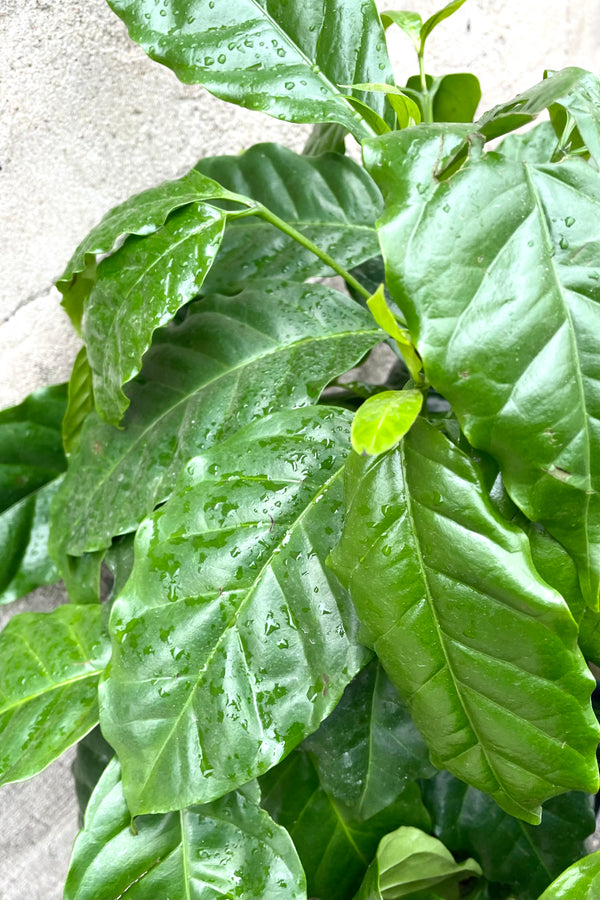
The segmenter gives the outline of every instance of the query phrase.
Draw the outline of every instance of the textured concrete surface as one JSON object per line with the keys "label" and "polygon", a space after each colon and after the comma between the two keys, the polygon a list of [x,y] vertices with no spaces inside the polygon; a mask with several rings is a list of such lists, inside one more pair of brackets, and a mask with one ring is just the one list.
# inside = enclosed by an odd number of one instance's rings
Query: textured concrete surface
{"label": "textured concrete surface", "polygon": [[[58,295],[52,286],[77,244],[108,209],[137,191],[183,173],[203,155],[238,152],[259,140],[279,140],[299,150],[308,130],[222,104],[201,88],[180,84],[172,73],[147,59],[103,0],[0,0],[0,241],[3,277],[0,281],[0,407],[16,403],[37,386],[67,379],[78,343],[58,305]],[[482,82],[485,108],[510,97],[541,78],[543,69],[575,65],[600,69],[600,1],[584,0],[577,4],[554,0],[505,0],[500,4],[487,0],[471,0],[430,38],[428,70],[434,73],[473,70]],[[0,790],[0,900],[59,900],[71,845],[77,826],[67,754],[34,781]],[[399,83],[416,70],[410,43],[399,32],[390,38]],[[51,609],[61,595],[51,588],[1,611],[3,616],[26,609]],[[382,2],[380,8],[391,6],[416,9],[425,17],[443,5],[443,0],[401,3]]]}

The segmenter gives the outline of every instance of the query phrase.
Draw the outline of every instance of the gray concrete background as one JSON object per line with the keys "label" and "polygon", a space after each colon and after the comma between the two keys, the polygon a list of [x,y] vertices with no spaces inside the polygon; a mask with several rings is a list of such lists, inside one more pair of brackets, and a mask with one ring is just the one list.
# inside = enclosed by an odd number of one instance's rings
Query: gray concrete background
{"label": "gray concrete background", "polygon": [[[102,0],[0,0],[0,241],[3,277],[0,282],[0,407],[18,402],[35,387],[67,379],[78,345],[52,287],[76,245],[107,210],[135,192],[182,173],[204,155],[238,152],[260,140],[278,140],[300,150],[308,130],[223,104],[198,87],[181,85],[170,71],[148,60]],[[600,1],[584,0],[576,4],[556,0],[504,0],[471,0],[430,38],[428,70],[433,74],[471,70],[482,80],[483,108],[507,99],[540,79],[544,69],[575,65],[600,70]],[[0,900],[60,899],[71,845],[77,827],[67,754],[34,781],[0,790]],[[399,83],[416,70],[409,43],[399,32],[390,41]],[[1,612],[3,617],[27,609],[50,609],[62,598],[58,589],[45,589]],[[424,18],[443,4],[443,0],[399,3],[388,1],[379,6],[419,10]]]}

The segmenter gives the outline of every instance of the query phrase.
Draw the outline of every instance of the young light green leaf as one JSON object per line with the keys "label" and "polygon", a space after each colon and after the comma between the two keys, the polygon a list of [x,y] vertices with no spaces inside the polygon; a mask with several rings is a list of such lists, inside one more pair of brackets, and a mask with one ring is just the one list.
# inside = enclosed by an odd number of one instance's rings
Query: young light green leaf
{"label": "young light green leaf", "polygon": [[[403,131],[369,144],[365,151],[367,163],[386,193],[386,210],[379,224],[390,292],[404,312],[429,381],[450,402],[470,443],[498,460],[508,493],[530,520],[541,522],[568,550],[577,564],[583,594],[589,604],[597,606],[600,559],[599,492],[600,472],[598,363],[599,248],[598,173],[582,160],[567,160],[558,165],[531,165],[490,154],[474,160],[448,180],[439,181],[424,167],[447,146],[448,130],[467,126],[421,126],[417,137]],[[459,210],[462,224],[457,233],[454,222]]]}
{"label": "young light green leaf", "polygon": [[[372,178],[351,158],[328,153],[318,157],[299,155],[276,143],[260,143],[238,156],[220,156],[203,159],[196,165],[199,171],[230,189],[245,195],[262,204],[349,269],[380,253],[374,222],[383,209],[381,195]],[[272,277],[303,281],[308,277],[332,275],[333,271],[310,251],[262,219],[251,216],[229,222],[219,254],[204,284],[203,292],[220,291],[232,293],[244,286],[251,277]]]}
{"label": "young light green leaf", "polygon": [[585,840],[595,827],[593,801],[590,796],[579,792],[569,792],[548,801],[543,808],[541,825],[532,826],[504,813],[489,796],[463,783],[445,771],[422,785],[423,798],[431,814],[434,827],[433,833],[454,853],[473,855],[481,866],[485,877],[491,881],[510,885],[514,896],[522,900],[535,900],[539,894],[565,867],[585,853]]}
{"label": "young light green leaf", "polygon": [[189,204],[211,199],[228,199],[239,200],[215,182],[193,169],[180,179],[169,181],[136,195],[109,211],[80,244],[56,284],[63,297],[62,304],[75,326],[79,331],[85,301],[97,279],[97,257],[113,253],[124,236],[129,234],[142,235],[152,234],[162,226],[173,211]]}
{"label": "young light green leaf", "polygon": [[382,838],[374,859],[354,900],[396,900],[413,895],[421,891],[443,890],[471,877],[481,875],[481,868],[472,858],[458,865],[452,855],[439,840],[413,827],[401,827]]}
{"label": "young light green leaf", "polygon": [[365,663],[369,653],[357,643],[355,618],[348,596],[323,562],[335,540],[342,494],[341,471],[349,446],[349,415],[344,411],[316,407],[280,412],[249,425],[187,465],[170,500],[141,525],[135,540],[135,561],[131,577],[114,604],[111,616],[112,661],[101,687],[102,731],[120,756],[126,798],[133,813],[161,811],[213,799],[266,771],[316,728],[334,708],[347,684]]}
{"label": "young light green leaf", "polygon": [[419,384],[423,381],[421,373],[421,362],[413,344],[408,330],[400,326],[396,317],[387,303],[384,285],[380,284],[376,291],[367,302],[367,306],[379,326],[396,340],[400,352],[415,383]]}
{"label": "young light green leaf", "polygon": [[347,687],[339,704],[314,735],[308,737],[301,747],[309,752],[318,772],[321,785],[330,796],[340,803],[354,821],[363,821],[376,815],[396,801],[411,780],[431,777],[436,771],[430,762],[427,748],[406,707],[378,661],[372,661]]}
{"label": "young light green leaf", "polygon": [[544,891],[538,900],[596,900],[600,891],[600,851],[596,851],[579,860],[568,868]]}
{"label": "young light green leaf", "polygon": [[92,371],[89,365],[86,348],[82,347],[76,357],[68,385],[68,403],[62,422],[62,434],[63,446],[66,454],[70,455],[78,446],[81,430],[86,417],[94,408],[93,380]]}
{"label": "young light green leaf", "polygon": [[[421,111],[417,104],[399,88],[394,85],[375,83],[369,83],[367,84],[359,84],[344,86],[342,87],[350,87],[368,92],[381,93],[385,94],[390,104],[397,115],[398,123],[398,128],[405,128],[411,125],[418,124],[421,120]],[[385,131],[391,130],[386,127]]]}
{"label": "young light green leaf", "polygon": [[99,675],[110,656],[110,644],[104,628],[103,612],[100,606],[63,605],[50,613],[26,613],[14,616],[0,634],[0,737],[2,748],[0,760],[0,785],[24,780],[36,775],[98,723],[97,687]]}
{"label": "young light green leaf", "polygon": [[417,784],[411,781],[392,804],[367,820],[362,820],[325,790],[319,779],[313,756],[300,748],[259,779],[263,796],[262,804],[279,824],[286,828],[294,843],[305,871],[309,896],[327,898],[352,896],[357,889],[382,837],[391,830],[403,824],[429,829],[431,823],[422,802]]}
{"label": "young light green leaf", "polygon": [[[363,117],[356,113],[337,85],[378,80],[393,81],[382,28],[374,0],[327,0],[319,4],[258,3],[254,0],[236,0],[235,5],[222,0],[166,0],[159,12],[152,0],[110,0],[111,7],[124,21],[132,38],[154,59],[170,67],[181,80],[187,83],[198,83],[222,99],[293,122],[336,122],[349,129],[358,140],[373,134]],[[382,112],[383,97],[380,106],[375,105],[375,112]]]}
{"label": "young light green leaf", "polygon": [[71,555],[110,546],[112,536],[134,531],[143,517],[169,496],[178,472],[189,459],[249,422],[282,407],[305,406],[315,401],[328,382],[357,363],[382,337],[368,313],[348,297],[321,285],[257,279],[234,297],[211,295],[191,305],[184,320],[155,332],[153,347],[147,352],[141,374],[127,389],[132,402],[121,431],[102,423],[96,415],[90,416],[83,431],[80,446],[71,458],[68,473],[53,507],[52,529]]}
{"label": "young light green leaf", "polygon": [[92,372],[95,405],[102,418],[114,425],[118,424],[129,402],[121,387],[140,372],[143,355],[149,347],[154,331],[171,320],[179,308],[194,298],[198,293],[219,249],[226,223],[226,213],[203,203],[193,203],[173,213],[162,227],[149,236],[130,236],[120,248],[98,266],[96,281],[86,302],[82,325],[82,331]]}
{"label": "young light green leaf", "polygon": [[358,409],[353,419],[351,435],[353,449],[359,454],[373,456],[383,453],[395,446],[404,436],[411,427],[419,413],[423,404],[423,395],[421,391],[409,389],[401,391],[385,391],[368,398]]}
{"label": "young light green leaf", "polygon": [[453,0],[440,10],[425,21],[421,29],[420,34],[421,47],[423,46],[427,38],[437,25],[444,20],[452,15],[464,4],[465,0]]}
{"label": "young light green leaf", "polygon": [[240,900],[267,897],[271,900],[306,900],[305,877],[295,849],[288,834],[261,809],[249,789],[228,794],[210,805],[194,806],[165,814],[137,817],[133,827],[122,789],[119,764],[116,759],[110,762],[93,793],[86,813],[84,826],[75,842],[64,894],[65,900],[86,900],[90,897],[114,900],[126,895],[143,900],[155,900],[159,897],[187,898],[191,900],[219,900],[224,897]]}
{"label": "young light green leaf", "polygon": [[36,390],[19,405],[0,412],[0,604],[11,602],[39,586],[57,581],[59,575],[47,551],[50,503],[59,486],[66,463],[61,444],[60,433],[61,422],[66,406],[66,384]]}
{"label": "young light green leaf", "polygon": [[421,16],[417,13],[412,11],[399,11],[387,10],[381,13],[381,20],[383,25],[386,30],[393,24],[395,24],[410,37],[417,51],[419,50],[421,29],[423,24]]}
{"label": "young light green leaf", "polygon": [[342,539],[330,559],[334,570],[349,589],[367,638],[405,701],[430,748],[433,763],[491,795],[506,812],[535,824],[539,822],[541,802],[570,789],[595,791],[598,776],[594,752],[598,727],[588,702],[594,684],[577,646],[577,628],[563,600],[541,580],[532,563],[525,534],[504,520],[491,505],[475,463],[431,424],[419,418],[397,449],[373,460],[352,454],[346,465],[346,517]]}

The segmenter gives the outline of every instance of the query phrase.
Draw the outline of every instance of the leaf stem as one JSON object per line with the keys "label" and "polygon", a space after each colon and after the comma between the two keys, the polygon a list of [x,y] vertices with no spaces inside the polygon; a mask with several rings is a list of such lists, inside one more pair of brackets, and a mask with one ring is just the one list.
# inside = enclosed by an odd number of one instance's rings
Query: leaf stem
{"label": "leaf stem", "polygon": [[424,45],[422,42],[418,52],[419,71],[421,83],[421,92],[423,100],[422,109],[424,123],[433,123],[433,106],[431,93],[427,85],[427,81],[424,64]]}
{"label": "leaf stem", "polygon": [[258,203],[255,213],[298,242],[317,256],[345,280],[347,284],[353,288],[363,297],[368,300],[371,295],[352,275],[325,251],[320,248],[304,235],[263,205]]}

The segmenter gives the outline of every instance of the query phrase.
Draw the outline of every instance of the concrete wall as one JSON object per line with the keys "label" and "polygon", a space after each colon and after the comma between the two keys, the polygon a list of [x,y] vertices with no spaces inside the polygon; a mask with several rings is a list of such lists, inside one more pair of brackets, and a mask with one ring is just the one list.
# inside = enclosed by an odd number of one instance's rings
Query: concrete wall
{"label": "concrete wall", "polygon": [[[218,153],[235,153],[260,140],[278,140],[300,150],[308,130],[222,104],[199,87],[181,85],[172,73],[147,59],[103,0],[0,0],[0,241],[2,265],[0,284],[0,407],[17,402],[39,385],[66,380],[78,345],[61,310],[52,282],[61,272],[77,243],[109,208],[139,190],[183,173],[202,156]],[[577,4],[556,0],[471,0],[430,38],[428,70],[433,73],[472,70],[481,78],[485,107],[508,98],[541,78],[543,69],[575,65],[600,69],[600,0],[581,0]],[[24,900],[33,896],[49,900],[59,899],[76,822],[66,758],[55,764],[36,781],[0,790],[0,900]],[[410,43],[399,33],[392,38],[392,53],[400,82],[415,71]],[[37,592],[33,600],[19,603],[16,608],[52,608],[61,595],[54,590]],[[414,8],[426,17],[442,5],[443,0],[396,3],[390,1],[380,6]]]}

